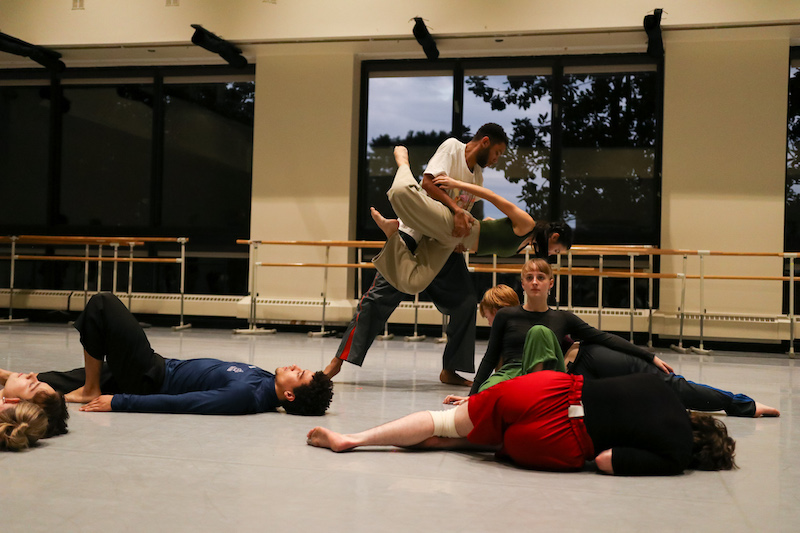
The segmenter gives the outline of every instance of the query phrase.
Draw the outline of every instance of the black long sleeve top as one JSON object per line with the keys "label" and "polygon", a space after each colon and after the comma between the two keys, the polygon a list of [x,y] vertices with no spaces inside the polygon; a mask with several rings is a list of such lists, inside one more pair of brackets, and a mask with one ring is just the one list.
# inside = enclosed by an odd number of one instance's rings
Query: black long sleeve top
{"label": "black long sleeve top", "polygon": [[673,475],[682,473],[689,465],[692,457],[693,439],[691,424],[687,412],[674,392],[658,376],[651,374],[632,374],[627,376],[585,381],[583,386],[582,399],[585,414],[584,421],[588,433],[594,445],[595,456],[608,449],[612,449],[612,467],[615,475]]}
{"label": "black long sleeve top", "polygon": [[549,309],[543,312],[526,311],[522,306],[500,308],[494,319],[486,352],[477,371],[470,394],[476,394],[484,381],[489,378],[499,361],[506,363],[514,361],[521,361],[526,335],[529,329],[536,325],[543,325],[555,333],[560,342],[568,334],[575,340],[603,345],[616,350],[633,355],[649,362],[653,361],[653,354],[615,335],[594,328],[570,312],[566,311]]}

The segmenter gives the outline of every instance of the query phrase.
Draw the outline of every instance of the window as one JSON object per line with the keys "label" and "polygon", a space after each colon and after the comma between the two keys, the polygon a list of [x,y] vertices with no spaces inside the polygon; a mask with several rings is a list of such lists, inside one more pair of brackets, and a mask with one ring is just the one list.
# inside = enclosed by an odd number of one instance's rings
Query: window
{"label": "window", "polygon": [[[426,150],[412,151],[411,161],[417,175],[425,164],[425,154],[433,152],[443,136],[456,136],[466,142],[483,123],[494,122],[503,126],[511,141],[505,155],[494,168],[484,170],[484,185],[530,212],[537,221],[565,220],[575,231],[575,241],[584,244],[628,244],[659,245],[660,224],[660,121],[662,74],[657,63],[643,55],[459,60],[437,62],[437,88],[406,90],[401,89],[430,82],[431,74],[422,73],[429,61],[365,62],[363,70],[365,80],[362,105],[362,170],[359,176],[357,239],[382,239],[382,234],[373,226],[368,214],[369,205],[388,204],[385,195],[395,170],[392,158],[382,157],[379,172],[375,167],[376,148],[402,142],[410,146],[423,137]],[[596,277],[574,282],[574,305],[596,305]],[[608,283],[603,305],[627,305],[627,299],[610,295],[629,292],[612,290],[614,283]],[[437,97],[435,126],[431,121],[431,108],[420,102],[420,95]],[[473,208],[475,216],[502,216],[492,205]],[[476,276],[479,294],[487,283],[481,276]],[[509,277],[509,284],[516,284],[516,276]],[[403,125],[389,133],[390,125]],[[636,304],[646,306],[646,298]]]}
{"label": "window", "polygon": [[800,251],[800,47],[792,50],[790,69],[787,129],[787,162],[786,195],[785,251],[790,252]]}
{"label": "window", "polygon": [[150,212],[151,170],[154,90],[151,84],[68,85],[62,86],[62,142],[60,202],[58,216],[60,226],[91,227],[102,232],[115,227],[140,228],[149,226]]}
{"label": "window", "polygon": [[[186,292],[217,294],[244,294],[247,290],[246,252],[234,240],[248,237],[250,229],[254,103],[254,67],[235,69],[225,67],[70,69],[59,79],[30,79],[40,73],[7,70],[0,72],[0,172],[7,206],[0,210],[0,232],[7,234],[62,234],[187,237]],[[19,264],[18,287],[69,289],[83,286],[82,264],[25,261]],[[180,283],[177,269],[173,267],[142,264],[135,269],[134,292],[177,292]],[[151,245],[150,253],[175,257],[178,245]],[[126,286],[126,271],[120,275],[119,287]],[[89,275],[93,286],[97,276]],[[53,248],[37,252],[53,253]]]}
{"label": "window", "polygon": [[[784,238],[784,252],[800,252],[800,48],[793,48],[791,52],[791,59],[789,73],[787,136],[786,200]],[[783,311],[789,313],[789,291],[793,289],[787,281],[784,288]],[[784,266],[784,275],[788,276],[790,269],[790,260],[786,258]],[[800,260],[794,259],[795,276],[797,280],[800,264]],[[793,312],[797,314],[800,310],[800,303],[795,299]],[[795,292],[800,287],[796,282]]]}
{"label": "window", "polygon": [[0,225],[15,224],[24,228],[45,225],[47,221],[48,183],[48,156],[49,119],[50,109],[47,85],[3,85],[0,80],[0,181],[3,191],[3,205],[0,209]]}
{"label": "window", "polygon": [[370,97],[369,112],[365,130],[366,144],[366,170],[359,189],[358,212],[358,239],[381,240],[385,237],[369,215],[369,207],[374,207],[386,216],[395,216],[386,196],[395,174],[396,168],[393,152],[394,146],[401,144],[407,147],[412,170],[417,177],[421,176],[425,166],[438,147],[449,135],[452,121],[453,81],[452,76],[434,72],[424,73],[404,73],[400,74],[375,72],[370,74],[367,79]]}

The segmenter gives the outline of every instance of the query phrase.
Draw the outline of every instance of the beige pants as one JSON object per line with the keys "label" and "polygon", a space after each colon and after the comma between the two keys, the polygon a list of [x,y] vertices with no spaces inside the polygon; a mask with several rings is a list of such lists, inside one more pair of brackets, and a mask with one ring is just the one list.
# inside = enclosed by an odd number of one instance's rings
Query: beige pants
{"label": "beige pants", "polygon": [[397,232],[389,238],[383,249],[373,260],[376,268],[392,286],[404,293],[415,294],[424,290],[439,272],[456,246],[462,242],[467,249],[473,248],[479,235],[479,227],[476,221],[470,234],[463,239],[452,236],[454,225],[454,217],[449,208],[428,196],[417,182],[408,166],[404,165],[398,169],[391,188],[387,194],[396,213],[406,225],[419,231],[425,236],[420,240],[415,254],[411,253]]}

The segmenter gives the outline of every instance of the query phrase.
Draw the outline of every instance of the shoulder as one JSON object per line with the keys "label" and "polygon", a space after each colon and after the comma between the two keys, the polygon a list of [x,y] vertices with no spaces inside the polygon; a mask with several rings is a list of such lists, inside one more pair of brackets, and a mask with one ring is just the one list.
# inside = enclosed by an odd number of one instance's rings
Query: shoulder
{"label": "shoulder", "polygon": [[521,305],[516,306],[505,307],[498,310],[495,319],[499,318],[506,319],[513,317],[519,316],[523,313],[523,309]]}
{"label": "shoulder", "polygon": [[461,141],[456,138],[452,137],[445,140],[440,146],[441,149],[454,150],[464,150],[466,145]]}

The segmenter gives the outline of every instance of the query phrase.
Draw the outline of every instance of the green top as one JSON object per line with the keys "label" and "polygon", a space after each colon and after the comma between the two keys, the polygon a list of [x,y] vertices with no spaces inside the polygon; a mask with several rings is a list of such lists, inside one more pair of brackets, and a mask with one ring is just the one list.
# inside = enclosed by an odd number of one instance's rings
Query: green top
{"label": "green top", "polygon": [[503,257],[510,257],[517,254],[528,235],[523,236],[519,236],[514,233],[512,224],[509,218],[503,218],[494,220],[484,220],[480,222],[480,231],[478,243],[477,255],[497,255]]}

